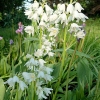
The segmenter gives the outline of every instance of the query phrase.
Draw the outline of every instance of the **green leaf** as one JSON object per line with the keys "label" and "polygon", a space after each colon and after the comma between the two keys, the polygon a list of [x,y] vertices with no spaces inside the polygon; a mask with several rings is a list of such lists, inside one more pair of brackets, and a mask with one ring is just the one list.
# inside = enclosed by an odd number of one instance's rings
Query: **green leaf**
{"label": "green leaf", "polygon": [[0,78],[0,100],[3,100],[5,92],[5,88],[3,80]]}
{"label": "green leaf", "polygon": [[77,68],[77,73],[78,83],[79,89],[78,87],[79,92],[78,92],[81,96],[82,97],[83,97],[82,92],[84,94],[85,89],[84,91],[85,88],[86,90],[86,91],[90,92],[90,88],[92,84],[93,77],[93,73],[91,69],[90,70],[90,66],[88,60],[85,58],[81,59],[80,60],[78,63]]}
{"label": "green leaf", "polygon": [[39,39],[38,38],[28,37],[30,38],[26,38],[23,42],[24,43],[31,41],[35,41],[33,40],[38,41]]}
{"label": "green leaf", "polygon": [[[82,52],[76,51],[76,55],[80,57],[83,57],[88,58],[92,60],[92,58],[88,55]],[[70,49],[69,50],[68,48],[67,53],[72,54],[73,54],[74,50]]]}

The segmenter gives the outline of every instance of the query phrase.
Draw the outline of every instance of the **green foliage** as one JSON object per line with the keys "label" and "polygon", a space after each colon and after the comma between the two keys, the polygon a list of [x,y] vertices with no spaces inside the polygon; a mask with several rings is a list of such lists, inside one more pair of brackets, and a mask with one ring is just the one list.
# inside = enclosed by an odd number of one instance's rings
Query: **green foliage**
{"label": "green foliage", "polygon": [[[58,90],[56,100],[65,100],[66,94],[67,92],[67,100],[99,100],[100,96],[99,92],[100,90],[100,67],[99,69],[100,63],[100,33],[99,27],[100,25],[100,19],[95,19],[97,20],[90,19],[86,24],[86,36],[83,40],[78,43],[77,44],[76,40],[72,38],[74,37],[68,38],[72,35],[68,34],[67,37],[67,39],[66,40],[68,44],[66,44],[66,47],[69,48],[65,51],[66,55],[64,60],[64,64],[63,69],[60,75],[59,74],[60,71],[62,66],[61,64],[63,48],[62,46],[63,42],[62,41],[61,36],[63,36],[63,32],[58,37],[60,42],[57,41],[58,44],[59,42],[59,48],[54,50],[54,51],[56,54],[54,58],[50,58],[46,56],[43,58],[45,59],[49,62],[52,62],[52,64],[48,64],[48,66],[54,69],[53,74],[52,72],[53,78],[52,82],[47,85],[50,85],[54,89],[51,95],[48,100],[52,100],[51,98],[53,97],[57,87],[59,80],[59,76],[61,77],[60,84],[58,88]],[[12,73],[16,73],[23,70],[26,71],[25,67],[24,66],[26,60],[25,56],[27,53],[32,53],[34,52],[34,48],[38,48],[37,42],[39,42],[39,39],[32,37],[28,37],[25,39],[24,40],[24,36],[17,36],[14,38],[13,36],[14,43],[13,45],[9,45],[8,48],[6,47],[8,51],[8,53],[7,54],[3,53],[3,54],[0,65],[0,73],[1,77],[6,78],[6,74],[9,74],[9,70],[14,68],[15,70],[16,71]],[[14,98],[16,99],[20,99],[22,100],[30,98],[31,93],[31,87],[29,87],[28,91],[30,94],[27,95],[26,92],[27,92],[26,90],[24,94],[21,90],[21,94],[19,91],[18,94],[13,91],[9,89],[6,91],[4,100],[11,99],[9,98],[10,94],[8,93],[12,93]],[[5,37],[4,39],[10,40],[11,36],[10,37],[11,33],[9,32],[8,34],[3,37]],[[21,44],[21,49],[23,53],[20,52],[20,42]],[[77,47],[78,48],[74,50],[75,47]],[[19,95],[19,98],[17,98],[17,95]],[[68,88],[67,89],[67,85],[65,84],[68,84]],[[36,43],[35,45],[32,43]],[[0,34],[4,34],[2,33],[0,33]],[[9,65],[10,63],[11,65],[11,66]],[[21,38],[21,43],[20,41]],[[22,95],[22,99],[21,97]]]}
{"label": "green foliage", "polygon": [[0,96],[0,100],[4,100],[5,89],[4,82],[0,77],[0,92],[1,90]]}

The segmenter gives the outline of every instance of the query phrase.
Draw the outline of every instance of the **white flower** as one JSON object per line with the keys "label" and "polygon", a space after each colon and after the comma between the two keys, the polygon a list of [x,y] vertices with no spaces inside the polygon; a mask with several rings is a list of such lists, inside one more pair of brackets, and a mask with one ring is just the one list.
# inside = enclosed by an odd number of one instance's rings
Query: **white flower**
{"label": "white flower", "polygon": [[39,24],[39,17],[37,13],[34,13],[32,16],[32,20],[33,18],[35,22],[36,20]]}
{"label": "white flower", "polygon": [[84,23],[86,18],[87,20],[88,18],[88,17],[82,13],[79,13],[80,17],[80,18]]}
{"label": "white flower", "polygon": [[13,83],[13,78],[9,78],[6,82],[3,83],[5,84],[9,83],[7,84],[11,87],[14,87],[15,83],[14,81]]}
{"label": "white flower", "polygon": [[53,22],[57,19],[58,15],[56,14],[52,14],[54,15],[50,15],[49,20],[49,21],[55,23]]}
{"label": "white flower", "polygon": [[40,6],[37,11],[38,16],[39,15],[43,15],[43,10],[42,6]]}
{"label": "white flower", "polygon": [[32,26],[26,26],[25,31],[27,34],[28,32],[30,36],[31,34],[34,35],[34,27]]}
{"label": "white flower", "polygon": [[28,18],[28,19],[32,19],[33,13],[34,12],[30,9],[31,10],[27,10],[24,12],[26,16],[27,14]]}
{"label": "white flower", "polygon": [[46,38],[43,42],[43,45],[50,47],[51,47],[51,42],[48,40]]}
{"label": "white flower", "polygon": [[30,82],[35,81],[36,78],[34,73],[23,72],[22,75],[23,76],[25,81],[29,84]]}
{"label": "white flower", "polygon": [[39,49],[34,53],[34,56],[38,57],[38,58],[42,56],[43,54],[43,50]]}
{"label": "white flower", "polygon": [[46,99],[48,98],[44,95],[43,90],[43,89],[40,85],[39,87],[38,85],[36,93],[38,95],[38,99],[40,100],[44,98],[45,99]]}
{"label": "white flower", "polygon": [[48,52],[48,54],[50,57],[54,56],[54,53],[52,52]]}
{"label": "white flower", "polygon": [[49,74],[54,71],[53,70],[53,69],[48,67],[45,67],[45,69],[48,75]]}
{"label": "white flower", "polygon": [[73,16],[72,21],[76,18],[78,21],[80,19],[80,15],[78,11],[75,10],[73,13]]}
{"label": "white flower", "polygon": [[53,9],[51,9],[46,3],[45,7],[46,13],[47,15],[51,15],[53,13]]}
{"label": "white flower", "polygon": [[60,16],[61,24],[64,23],[66,26],[67,24],[67,17],[65,13],[62,13]]}
{"label": "white flower", "polygon": [[25,67],[26,65],[29,69],[33,70],[33,66],[37,66],[38,65],[38,61],[33,58],[31,58],[27,63],[26,61]]}
{"label": "white flower", "polygon": [[53,78],[51,75],[47,74],[45,74],[44,79],[47,81],[51,81]]}
{"label": "white flower", "polygon": [[75,35],[73,35],[79,39],[82,38],[84,38],[85,35],[84,30],[80,30],[79,32],[75,33]]}
{"label": "white flower", "polygon": [[39,64],[42,68],[44,65],[44,63],[46,63],[43,59],[39,59]]}
{"label": "white flower", "polygon": [[32,8],[33,10],[37,10],[39,6],[39,3],[35,0],[33,4],[32,3]]}
{"label": "white flower", "polygon": [[0,40],[2,40],[4,38],[0,36]]}
{"label": "white flower", "polygon": [[27,54],[26,57],[27,58],[31,58],[34,57],[30,54]]}
{"label": "white flower", "polygon": [[80,13],[82,9],[83,10],[84,10],[80,4],[81,3],[76,2],[75,6],[75,10],[79,11]]}
{"label": "white flower", "polygon": [[38,76],[36,77],[40,78],[44,78],[45,76],[44,72],[40,70],[38,70]]}
{"label": "white flower", "polygon": [[45,91],[46,96],[50,96],[48,95],[51,94],[51,90],[54,90],[51,88],[45,88],[47,87],[43,88],[44,93]]}
{"label": "white flower", "polygon": [[59,32],[59,29],[57,28],[51,27],[53,28],[49,28],[48,31],[50,32],[49,36],[53,36],[56,37]]}
{"label": "white flower", "polygon": [[47,22],[48,20],[47,14],[45,13],[43,13],[41,20],[42,21],[43,21]]}
{"label": "white flower", "polygon": [[61,13],[55,22],[56,25],[57,23],[61,22],[61,24],[64,23],[62,24],[67,25],[68,24],[67,19],[67,17],[65,13],[62,13],[62,15]]}
{"label": "white flower", "polygon": [[28,87],[23,81],[19,81],[19,87],[23,92],[24,88],[28,88]]}
{"label": "white flower", "polygon": [[46,46],[45,49],[45,53],[47,54],[51,51],[51,47],[50,46]]}
{"label": "white flower", "polygon": [[82,27],[76,24],[77,23],[72,23],[70,29],[69,28],[70,33],[79,31],[80,29],[81,31],[80,27]]}
{"label": "white flower", "polygon": [[68,13],[72,14],[74,10],[74,6],[71,4],[70,3],[67,7],[67,13]]}
{"label": "white flower", "polygon": [[19,82],[19,78],[16,76],[12,77],[14,78],[10,78],[5,82],[4,83],[4,84],[8,84],[10,87],[14,87],[15,83],[18,82]]}
{"label": "white flower", "polygon": [[45,22],[41,21],[39,24],[39,26],[43,31],[46,27],[46,26]]}
{"label": "white flower", "polygon": [[13,82],[19,82],[19,78],[16,76],[13,77]]}
{"label": "white flower", "polygon": [[57,7],[58,11],[63,12],[65,12],[65,4],[58,4]]}

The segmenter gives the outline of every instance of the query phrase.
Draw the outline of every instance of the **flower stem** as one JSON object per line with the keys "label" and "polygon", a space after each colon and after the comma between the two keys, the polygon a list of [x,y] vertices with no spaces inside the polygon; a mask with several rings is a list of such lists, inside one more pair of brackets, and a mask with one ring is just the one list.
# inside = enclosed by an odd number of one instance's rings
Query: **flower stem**
{"label": "flower stem", "polygon": [[40,38],[39,36],[40,40],[40,49],[42,45],[42,36],[43,32],[41,28],[40,30]]}
{"label": "flower stem", "polygon": [[71,62],[70,60],[69,66],[67,72],[66,85],[66,91],[65,96],[65,100],[68,100],[68,88],[69,76],[71,68],[75,55],[76,51],[78,47],[78,43],[79,45],[78,41],[74,51],[72,55]]}
{"label": "flower stem", "polygon": [[64,64],[64,62],[66,54],[66,39],[67,31],[66,33],[67,28],[65,27],[64,31],[64,35],[63,48],[62,59],[60,68],[59,77],[56,90],[52,100],[56,100],[56,97],[59,87],[61,81],[63,68]]}

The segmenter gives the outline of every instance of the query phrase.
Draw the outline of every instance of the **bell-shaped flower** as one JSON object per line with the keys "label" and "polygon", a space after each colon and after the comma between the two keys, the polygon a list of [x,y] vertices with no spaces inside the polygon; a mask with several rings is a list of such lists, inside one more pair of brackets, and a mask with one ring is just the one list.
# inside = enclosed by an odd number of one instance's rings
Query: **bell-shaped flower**
{"label": "bell-shaped flower", "polygon": [[77,23],[72,23],[69,30],[68,30],[70,33],[75,32],[75,33],[81,30],[80,28],[83,27],[76,24]]}
{"label": "bell-shaped flower", "polygon": [[43,9],[41,5],[37,10],[37,14],[39,15],[43,15]]}
{"label": "bell-shaped flower", "polygon": [[49,74],[45,74],[44,78],[46,81],[50,81],[54,78]]}
{"label": "bell-shaped flower", "polygon": [[85,35],[84,30],[81,30],[77,32],[77,34],[76,32],[74,36],[78,38],[76,39],[80,39],[84,38]]}
{"label": "bell-shaped flower", "polygon": [[43,13],[42,18],[41,16],[41,21],[47,22],[48,21],[48,17],[46,13]]}
{"label": "bell-shaped flower", "polygon": [[17,82],[18,83],[19,82],[19,78],[16,76],[13,77],[13,82]]}
{"label": "bell-shaped flower", "polygon": [[39,29],[40,27],[43,31],[45,29],[47,25],[46,24],[44,21],[41,21],[39,24]]}
{"label": "bell-shaped flower", "polygon": [[48,88],[44,87],[43,90],[47,97],[48,96],[50,96],[48,95],[52,93],[50,92],[54,89],[51,88]]}
{"label": "bell-shaped flower", "polygon": [[58,16],[57,14],[52,14],[54,15],[50,15],[49,18],[49,22],[53,22],[54,23]]}
{"label": "bell-shaped flower", "polygon": [[0,40],[2,40],[4,38],[0,36]]}
{"label": "bell-shaped flower", "polygon": [[79,13],[80,18],[84,23],[87,18],[88,20],[88,17],[82,13]]}
{"label": "bell-shaped flower", "polygon": [[65,4],[58,4],[57,6],[57,10],[61,12],[61,13],[64,12],[65,12]]}
{"label": "bell-shaped flower", "polygon": [[53,9],[51,9],[46,3],[45,7],[46,13],[47,15],[51,15],[53,13]]}
{"label": "bell-shaped flower", "polygon": [[37,13],[34,13],[32,16],[32,20],[33,18],[35,22],[36,20],[39,24],[39,17]]}
{"label": "bell-shaped flower", "polygon": [[78,11],[75,10],[73,13],[72,21],[76,18],[78,21],[80,19],[80,15]]}
{"label": "bell-shaped flower", "polygon": [[38,73],[37,77],[40,78],[44,78],[45,76],[44,72],[40,70],[36,70],[38,71]]}
{"label": "bell-shaped flower", "polygon": [[69,4],[67,7],[67,15],[68,13],[72,14],[74,10],[74,8],[73,4]]}
{"label": "bell-shaped flower", "polygon": [[4,84],[8,84],[10,87],[14,87],[15,83],[14,81],[13,83],[13,78],[9,78],[5,83],[4,81]]}
{"label": "bell-shaped flower", "polygon": [[36,78],[34,73],[23,72],[22,75],[23,76],[25,81],[29,84],[31,83],[29,82],[35,81]]}
{"label": "bell-shaped flower", "polygon": [[48,56],[51,57],[55,56],[54,55],[54,53],[52,52],[48,52]]}
{"label": "bell-shaped flower", "polygon": [[46,62],[42,59],[37,60],[39,61],[39,66],[42,67],[43,67]]}
{"label": "bell-shaped flower", "polygon": [[27,58],[31,58],[34,57],[30,54],[27,54],[26,57]]}
{"label": "bell-shaped flower", "polygon": [[81,12],[81,10],[84,10],[80,4],[81,3],[76,2],[75,5],[75,10],[78,10],[76,11]]}
{"label": "bell-shaped flower", "polygon": [[37,89],[36,93],[38,97],[39,100],[44,99],[42,98],[46,99],[48,98],[44,95],[44,91],[42,87],[40,86],[38,86]]}
{"label": "bell-shaped flower", "polygon": [[49,67],[45,67],[46,72],[47,74],[51,74],[52,71],[53,73],[53,69]]}
{"label": "bell-shaped flower", "polygon": [[49,28],[48,31],[50,32],[49,36],[53,36],[56,37],[59,32],[59,29],[57,28],[51,27],[53,28]]}
{"label": "bell-shaped flower", "polygon": [[43,55],[43,50],[39,49],[36,51],[35,50],[34,56],[39,58],[40,57]]}
{"label": "bell-shaped flower", "polygon": [[26,26],[26,28],[24,29],[27,34],[28,32],[30,36],[31,34],[34,35],[34,27],[32,26]]}
{"label": "bell-shaped flower", "polygon": [[14,87],[15,83],[17,82],[18,83],[19,82],[19,78],[16,76],[12,77],[14,78],[10,78],[5,82],[4,83],[4,84],[8,84],[10,87]]}
{"label": "bell-shaped flower", "polygon": [[67,19],[67,17],[65,13],[63,13],[60,15],[61,25],[63,22],[66,26],[68,24]]}
{"label": "bell-shaped flower", "polygon": [[20,80],[19,83],[19,89],[23,90],[22,91],[26,88],[28,88],[28,87],[24,82]]}
{"label": "bell-shaped flower", "polygon": [[31,10],[27,10],[23,13],[26,13],[24,14],[28,16],[28,19],[32,19],[33,13],[33,11]]}
{"label": "bell-shaped flower", "polygon": [[35,0],[31,7],[32,7],[33,10],[37,10],[39,6],[39,3]]}
{"label": "bell-shaped flower", "polygon": [[30,59],[30,60],[26,62],[25,67],[26,65],[29,69],[33,70],[33,66],[37,66],[38,65],[38,61],[33,58]]}

